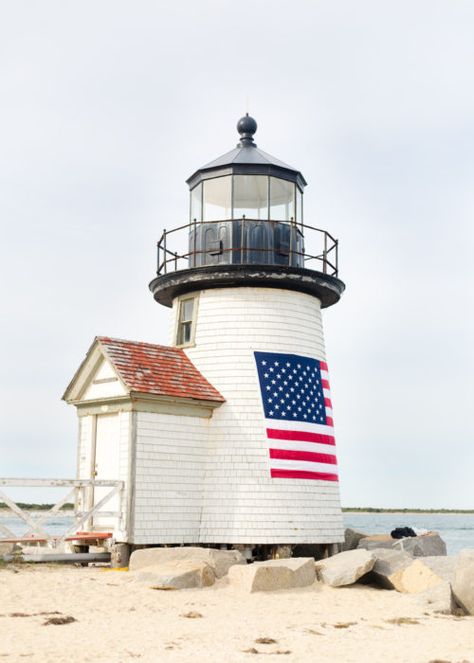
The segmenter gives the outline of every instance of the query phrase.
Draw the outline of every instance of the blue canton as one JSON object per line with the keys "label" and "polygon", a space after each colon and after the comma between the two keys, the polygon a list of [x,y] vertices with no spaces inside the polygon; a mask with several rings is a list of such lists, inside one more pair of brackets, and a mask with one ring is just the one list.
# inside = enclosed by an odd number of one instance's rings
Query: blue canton
{"label": "blue canton", "polygon": [[254,352],[255,356],[260,384],[265,415],[269,419],[286,420],[326,425],[326,413],[319,360],[312,359],[296,355],[260,352]]}

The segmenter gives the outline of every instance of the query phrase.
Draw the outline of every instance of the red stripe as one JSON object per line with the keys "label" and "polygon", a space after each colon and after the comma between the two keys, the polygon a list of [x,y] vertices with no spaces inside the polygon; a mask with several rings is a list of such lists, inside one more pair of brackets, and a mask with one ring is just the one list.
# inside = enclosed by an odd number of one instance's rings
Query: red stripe
{"label": "red stripe", "polygon": [[320,361],[320,369],[326,371],[328,371],[328,367],[326,362],[322,361]]}
{"label": "red stripe", "polygon": [[278,449],[270,449],[270,458],[278,459],[307,461],[324,463],[328,464],[337,465],[337,461],[336,456],[328,454],[303,451],[286,450]]}
{"label": "red stripe", "polygon": [[335,445],[335,439],[333,436],[316,433],[313,433],[305,431],[298,431],[274,429],[267,428],[267,437],[271,439],[278,439],[298,441],[312,442],[333,445]]}
{"label": "red stripe", "polygon": [[334,423],[333,425],[333,419],[330,417],[326,417],[326,425],[333,427]]}
{"label": "red stripe", "polygon": [[329,390],[330,388],[329,381],[324,379],[321,380],[322,384],[322,387]]}
{"label": "red stripe", "polygon": [[293,470],[271,469],[271,478],[281,478],[304,479],[316,480],[329,481],[338,481],[338,475],[335,474],[305,471]]}
{"label": "red stripe", "polygon": [[330,398],[324,398],[324,402],[326,407],[332,408],[332,403]]}

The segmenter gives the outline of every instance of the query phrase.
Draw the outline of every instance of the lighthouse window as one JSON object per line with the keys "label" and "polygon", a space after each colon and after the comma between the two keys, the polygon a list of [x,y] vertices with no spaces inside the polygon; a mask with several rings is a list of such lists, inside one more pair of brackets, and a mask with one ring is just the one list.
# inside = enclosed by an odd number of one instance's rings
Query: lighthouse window
{"label": "lighthouse window", "polygon": [[244,216],[249,219],[268,220],[268,177],[256,175],[235,175],[234,180],[233,203],[234,207],[233,218],[241,218]]}
{"label": "lighthouse window", "polygon": [[216,178],[205,180],[203,184],[203,221],[213,221],[231,219],[231,196],[232,180],[231,176],[225,176]]}
{"label": "lighthouse window", "polygon": [[195,298],[188,298],[180,301],[179,306],[178,328],[177,333],[177,345],[185,345],[192,342],[193,330],[194,308]]}
{"label": "lighthouse window", "polygon": [[303,197],[302,193],[297,186],[296,191],[296,220],[300,223],[304,222],[303,221]]}
{"label": "lighthouse window", "polygon": [[191,220],[202,221],[202,184],[198,184],[191,192],[191,211],[190,216]]}
{"label": "lighthouse window", "polygon": [[270,219],[280,221],[289,221],[295,218],[295,184],[285,180],[273,177],[270,177]]}

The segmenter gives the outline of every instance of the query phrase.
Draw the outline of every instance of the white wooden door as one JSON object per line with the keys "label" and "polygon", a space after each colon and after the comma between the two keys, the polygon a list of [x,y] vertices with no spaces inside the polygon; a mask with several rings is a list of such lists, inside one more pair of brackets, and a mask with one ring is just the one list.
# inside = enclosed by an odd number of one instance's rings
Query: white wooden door
{"label": "white wooden door", "polygon": [[[95,453],[95,460],[93,473],[96,480],[119,480],[119,413],[113,414],[101,414],[97,416]],[[109,529],[117,525],[118,521],[117,518],[97,515],[93,519],[94,528]],[[120,511],[119,495],[116,495],[105,503],[101,510],[106,511]],[[113,488],[109,487],[96,487],[94,490],[94,504],[96,504]]]}

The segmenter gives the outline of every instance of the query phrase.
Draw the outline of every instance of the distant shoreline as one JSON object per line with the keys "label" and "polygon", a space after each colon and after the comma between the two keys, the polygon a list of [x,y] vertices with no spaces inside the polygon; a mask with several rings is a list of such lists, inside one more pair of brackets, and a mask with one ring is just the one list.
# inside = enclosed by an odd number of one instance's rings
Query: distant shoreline
{"label": "distant shoreline", "polygon": [[366,507],[343,507],[342,509],[343,513],[371,513],[376,514],[380,513],[399,514],[454,514],[474,514],[474,509],[444,509],[440,508],[436,509],[410,508],[388,508]]}
{"label": "distant shoreline", "polygon": [[[342,513],[371,513],[376,514],[380,513],[399,514],[410,514],[414,513],[425,514],[474,514],[474,509],[447,509],[401,508],[358,507],[342,507]],[[40,504],[16,502],[21,509],[29,511],[44,511],[49,510],[55,505],[51,504]],[[65,512],[74,510],[74,504],[68,503],[61,508],[60,512]],[[0,511],[8,511],[9,509],[5,503],[0,502]]]}

